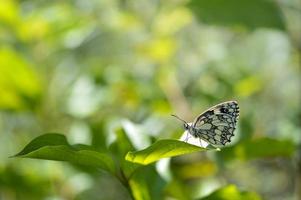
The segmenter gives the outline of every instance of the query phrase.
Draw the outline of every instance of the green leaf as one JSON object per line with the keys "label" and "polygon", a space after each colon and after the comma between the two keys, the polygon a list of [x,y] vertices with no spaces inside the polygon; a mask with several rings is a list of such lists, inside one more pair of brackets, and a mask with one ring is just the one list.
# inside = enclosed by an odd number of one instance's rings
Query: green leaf
{"label": "green leaf", "polygon": [[176,176],[167,184],[166,188],[165,186],[165,191],[167,194],[175,199],[185,200],[189,200],[193,198],[191,196],[192,194],[192,193],[186,190],[188,189],[185,186],[185,182],[183,182],[177,179]]}
{"label": "green leaf", "polygon": [[117,166],[121,167],[122,170],[126,178],[130,178],[141,165],[125,160],[125,157],[128,151],[135,149],[134,148],[130,140],[126,134],[124,129],[120,127],[115,130],[116,140],[115,142],[111,144],[110,149],[110,151],[114,157],[114,159],[116,162]]}
{"label": "green leaf", "polygon": [[152,199],[150,197],[149,191],[147,187],[146,180],[143,178],[135,176],[136,177],[132,177],[129,181],[129,184],[133,195],[135,199],[136,200],[148,200]]}
{"label": "green leaf", "polygon": [[[20,166],[14,165],[9,165],[7,166],[2,166],[0,170],[0,182],[1,188],[14,188],[14,191],[18,191],[18,193],[16,194],[16,198],[29,199],[41,199],[45,198],[45,196],[49,195],[49,189],[52,185],[48,178],[43,176],[35,176],[34,178],[27,173],[26,171],[20,170]],[[21,197],[17,194],[22,194]],[[0,191],[3,192],[3,190]]]}
{"label": "green leaf", "polygon": [[0,50],[0,97],[0,109],[15,111],[19,111],[23,110],[34,109],[38,104],[39,100],[42,90],[42,85],[39,76],[29,61],[25,59],[22,55],[10,48],[5,47],[1,47]]}
{"label": "green leaf", "polygon": [[211,1],[203,0],[192,0],[188,5],[192,10],[201,22],[212,24],[222,25],[227,26],[245,26],[252,29],[260,27],[264,27],[275,28],[283,30],[285,26],[284,27],[283,17],[280,11],[275,2],[266,0],[209,0]]}
{"label": "green leaf", "polygon": [[126,156],[126,160],[136,163],[146,165],[161,159],[163,158],[172,157],[195,152],[208,150],[207,148],[203,148],[180,141],[178,140],[166,139],[164,140],[159,140],[152,145],[143,150],[132,152],[128,152]]}
{"label": "green leaf", "polygon": [[114,163],[112,159],[106,154],[93,150],[89,146],[85,145],[72,145],[68,144],[65,136],[60,134],[53,133],[49,133],[40,136],[31,141],[23,150],[14,156],[15,157],[28,158],[32,158],[48,160],[65,161],[76,164],[89,166],[99,168],[110,172],[114,172]]}
{"label": "green leaf", "polygon": [[203,200],[260,200],[261,198],[259,195],[253,192],[239,191],[237,187],[234,185],[229,185],[227,186],[217,190],[208,196],[200,199]]}
{"label": "green leaf", "polygon": [[244,142],[239,144],[232,147],[227,148],[223,149],[223,150],[220,155],[224,157],[224,159],[228,160],[233,159],[238,159],[243,160],[259,158],[266,157],[275,157],[279,156],[286,157],[292,156],[296,149],[296,146],[292,141],[288,140],[278,140],[270,138],[257,138],[259,139]]}

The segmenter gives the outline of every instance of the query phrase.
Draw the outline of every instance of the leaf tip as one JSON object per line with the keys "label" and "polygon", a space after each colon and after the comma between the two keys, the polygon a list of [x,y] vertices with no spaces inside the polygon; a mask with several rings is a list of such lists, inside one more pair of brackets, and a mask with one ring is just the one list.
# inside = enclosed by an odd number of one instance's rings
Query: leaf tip
{"label": "leaf tip", "polygon": [[10,156],[7,158],[13,158],[22,157],[23,156],[22,151],[18,153]]}
{"label": "leaf tip", "polygon": [[134,156],[133,151],[132,153],[131,151],[127,153],[125,157],[125,160],[133,162],[132,161],[134,160]]}

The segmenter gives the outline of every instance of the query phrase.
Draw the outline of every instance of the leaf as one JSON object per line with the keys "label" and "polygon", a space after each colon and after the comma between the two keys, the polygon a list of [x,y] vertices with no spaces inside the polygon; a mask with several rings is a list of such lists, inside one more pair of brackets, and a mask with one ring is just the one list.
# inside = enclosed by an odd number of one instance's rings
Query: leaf
{"label": "leaf", "polygon": [[146,180],[143,178],[135,176],[136,177],[132,177],[129,181],[129,184],[133,195],[135,199],[136,200],[148,200],[152,199],[150,197],[149,191],[147,187]]}
{"label": "leaf", "polygon": [[[43,176],[35,176],[35,178],[34,178],[26,173],[26,170],[20,170],[20,166],[13,165],[10,165],[6,166],[2,166],[0,172],[0,182],[1,188],[14,188],[14,190],[17,194],[16,193],[17,198],[19,197],[23,199],[42,199],[49,194],[49,189],[52,185],[48,178]],[[19,194],[17,193],[22,194],[22,198]],[[2,195],[3,194],[3,190],[1,190]]]}
{"label": "leaf", "polygon": [[201,178],[213,176],[217,171],[217,167],[215,162],[208,160],[204,160],[200,161],[196,161],[192,163],[188,163],[184,164],[183,163],[173,166],[173,173],[179,178],[183,180]]}
{"label": "leaf", "polygon": [[[131,189],[131,192],[135,200],[141,199],[145,200],[150,199],[162,199],[162,194],[166,192],[166,185],[167,183],[165,179],[164,179],[159,175],[155,165],[139,165],[141,166],[128,180],[129,185]],[[130,163],[132,162],[126,161]]]}
{"label": "leaf", "polygon": [[285,26],[284,25],[283,18],[281,13],[275,2],[266,0],[209,0],[211,1],[203,0],[192,0],[188,5],[196,15],[200,21],[210,24],[214,24],[228,26],[236,26],[238,25],[247,27],[253,29],[260,27],[267,27],[279,29],[283,30]]}
{"label": "leaf", "polygon": [[124,129],[121,127],[120,127],[115,130],[116,140],[116,141],[112,143],[110,147],[110,151],[114,157],[114,159],[118,166],[120,166],[126,178],[130,178],[141,165],[125,160],[125,157],[128,151],[135,149],[134,148]]}
{"label": "leaf", "polygon": [[17,53],[12,49],[5,47],[1,47],[0,50],[0,97],[0,109],[15,111],[19,111],[23,110],[32,109],[36,106],[39,100],[42,90],[41,81],[37,73],[34,69],[30,62],[25,59],[22,55]]}
{"label": "leaf", "polygon": [[175,199],[185,200],[189,200],[192,199],[191,195],[193,194],[189,191],[187,189],[184,180],[183,182],[177,179],[178,178],[173,178],[167,185],[165,188],[165,193],[167,193],[167,194]]}
{"label": "leaf", "polygon": [[189,144],[185,142],[180,141],[178,140],[166,139],[164,140],[160,140],[156,142],[150,146],[145,149],[138,151],[132,152],[128,152],[126,156],[126,160],[136,163],[146,165],[161,159],[164,158],[177,156],[181,155],[195,152],[208,150],[208,149]]}
{"label": "leaf", "polygon": [[237,187],[234,185],[228,185],[228,186],[221,188],[210,194],[210,195],[203,198],[200,199],[202,200],[260,200],[261,198],[259,195],[253,192],[239,191]]}
{"label": "leaf", "polygon": [[289,157],[295,152],[296,148],[295,144],[292,141],[288,140],[278,140],[270,138],[257,138],[259,139],[244,142],[239,144],[232,147],[227,148],[223,149],[223,150],[220,155],[224,157],[227,160],[234,159],[240,159],[242,160],[259,158],[266,157],[275,157],[280,156]]}
{"label": "leaf", "polygon": [[34,139],[20,152],[13,157],[32,158],[48,160],[65,161],[76,164],[89,166],[99,168],[110,172],[114,172],[114,163],[112,159],[106,154],[93,150],[90,146],[84,145],[72,145],[68,144],[65,136],[60,134],[53,133],[49,133],[40,136]]}

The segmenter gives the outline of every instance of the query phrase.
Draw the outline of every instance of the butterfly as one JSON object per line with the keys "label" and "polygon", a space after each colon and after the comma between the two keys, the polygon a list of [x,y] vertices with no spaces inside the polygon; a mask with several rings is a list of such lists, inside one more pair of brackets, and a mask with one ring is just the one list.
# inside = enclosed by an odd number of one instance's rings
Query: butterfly
{"label": "butterfly", "polygon": [[236,128],[237,121],[239,116],[239,107],[236,101],[228,101],[216,105],[210,108],[198,116],[192,123],[188,123],[175,115],[171,115],[184,122],[184,128],[185,132],[181,139],[189,143],[195,144],[195,142],[191,142],[187,141],[191,138],[191,136],[195,139],[199,139],[200,146],[204,146],[202,140],[214,146],[223,146],[227,143],[231,143],[231,139],[234,135],[234,131]]}

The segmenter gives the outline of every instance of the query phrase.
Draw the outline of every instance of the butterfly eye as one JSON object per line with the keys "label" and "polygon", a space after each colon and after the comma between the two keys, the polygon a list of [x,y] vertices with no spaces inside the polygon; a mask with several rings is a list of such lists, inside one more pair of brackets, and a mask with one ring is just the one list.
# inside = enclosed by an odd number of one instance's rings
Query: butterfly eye
{"label": "butterfly eye", "polygon": [[188,124],[184,123],[183,125],[185,130],[187,130],[189,128]]}

